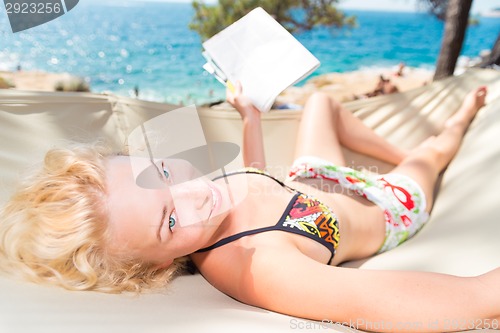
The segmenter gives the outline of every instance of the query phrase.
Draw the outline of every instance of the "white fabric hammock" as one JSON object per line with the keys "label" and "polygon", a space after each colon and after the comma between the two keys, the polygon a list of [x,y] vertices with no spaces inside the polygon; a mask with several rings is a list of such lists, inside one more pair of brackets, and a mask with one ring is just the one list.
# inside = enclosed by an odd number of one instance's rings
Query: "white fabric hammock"
{"label": "white fabric hammock", "polygon": [[[474,87],[485,84],[489,90],[486,107],[482,109],[470,127],[459,152],[444,174],[430,221],[416,237],[394,250],[361,262],[353,262],[346,265],[364,268],[431,271],[467,276],[480,274],[500,266],[500,225],[498,216],[500,179],[500,72],[489,70],[476,70],[408,92],[356,101],[345,105],[389,141],[411,148],[440,129],[446,119],[457,110],[465,94]],[[7,277],[0,277],[0,331],[12,333],[31,332],[70,333],[127,332],[293,332],[302,328],[306,331],[324,331],[320,323],[313,323],[241,304],[213,288],[199,275],[178,277],[164,294],[146,294],[138,297],[127,295],[110,295],[88,292],[73,292],[13,280]],[[0,202],[4,202],[9,196],[22,171],[38,162],[49,147],[64,145],[67,140],[92,140],[103,135],[117,149],[123,145],[129,132],[142,122],[177,107],[109,95],[32,92],[0,89]],[[271,172],[280,177],[291,161],[300,111],[273,111],[263,116],[266,153]],[[237,114],[226,110],[200,109],[207,140],[241,143],[241,123]],[[377,166],[381,171],[388,167],[379,162],[348,152],[348,160],[363,166]],[[348,332],[353,330],[336,326],[334,330]],[[242,160],[236,159],[235,166]]]}

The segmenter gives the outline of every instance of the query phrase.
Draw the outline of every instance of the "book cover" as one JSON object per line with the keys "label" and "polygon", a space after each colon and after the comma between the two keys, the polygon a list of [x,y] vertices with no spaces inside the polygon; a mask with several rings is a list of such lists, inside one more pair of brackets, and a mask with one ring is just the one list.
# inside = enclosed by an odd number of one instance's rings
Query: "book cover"
{"label": "book cover", "polygon": [[313,72],[320,64],[319,60],[315,57],[293,36],[266,12],[262,8],[258,7],[211,38],[203,43],[204,50],[203,55],[208,62],[203,67],[223,83],[240,82],[243,88],[243,92],[261,112],[268,112],[276,98],[283,90],[301,80]]}

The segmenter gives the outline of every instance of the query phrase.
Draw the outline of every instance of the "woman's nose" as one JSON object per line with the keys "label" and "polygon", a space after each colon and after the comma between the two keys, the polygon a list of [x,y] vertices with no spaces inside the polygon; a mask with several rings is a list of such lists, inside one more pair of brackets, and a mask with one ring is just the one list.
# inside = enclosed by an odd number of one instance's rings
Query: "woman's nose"
{"label": "woman's nose", "polygon": [[212,199],[212,193],[210,189],[206,183],[199,179],[195,179],[197,180],[188,181],[171,187],[171,191],[174,202],[176,209],[182,206],[189,209],[193,209],[200,210],[204,208],[209,204]]}

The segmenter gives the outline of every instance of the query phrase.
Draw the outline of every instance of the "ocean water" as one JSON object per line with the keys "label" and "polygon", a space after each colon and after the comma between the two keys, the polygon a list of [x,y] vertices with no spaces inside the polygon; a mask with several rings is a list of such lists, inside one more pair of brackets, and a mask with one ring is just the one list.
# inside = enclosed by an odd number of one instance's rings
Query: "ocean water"
{"label": "ocean water", "polygon": [[[51,22],[24,32],[12,34],[5,11],[0,10],[0,70],[15,70],[19,64],[23,70],[40,70],[54,72],[66,72],[85,77],[94,92],[110,91],[117,94],[133,96],[134,88],[138,87],[142,99],[173,103],[203,103],[223,98],[225,89],[211,76],[202,69],[201,42],[199,36],[187,28],[194,12],[190,4],[141,2],[106,4],[80,2],[77,7],[65,15]],[[439,54],[444,24],[426,13],[411,13],[348,11],[346,12],[357,17],[359,28],[336,30],[321,28],[295,35],[322,63],[313,76],[325,73],[393,67],[402,61],[411,66],[432,70]],[[480,24],[469,27],[462,53],[463,57],[477,57],[482,50],[491,49],[500,30],[500,20],[493,18],[480,18]]]}

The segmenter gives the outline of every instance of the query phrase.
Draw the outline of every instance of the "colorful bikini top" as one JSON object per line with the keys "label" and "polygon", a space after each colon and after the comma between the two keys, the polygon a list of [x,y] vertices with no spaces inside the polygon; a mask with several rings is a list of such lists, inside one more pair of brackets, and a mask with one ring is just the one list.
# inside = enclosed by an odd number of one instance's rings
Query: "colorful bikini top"
{"label": "colorful bikini top", "polygon": [[[287,207],[278,221],[274,226],[259,228],[242,232],[222,239],[210,246],[200,249],[196,253],[206,252],[227,244],[243,237],[264,232],[277,230],[289,232],[297,234],[313,239],[328,248],[331,252],[331,256],[328,263],[332,260],[339,242],[339,229],[337,217],[328,207],[317,199],[295,190],[272,176],[258,169],[250,168],[226,174],[228,176],[239,174],[257,174],[271,178],[282,186],[296,193],[290,201]],[[214,179],[215,180],[225,176],[220,176]]]}

